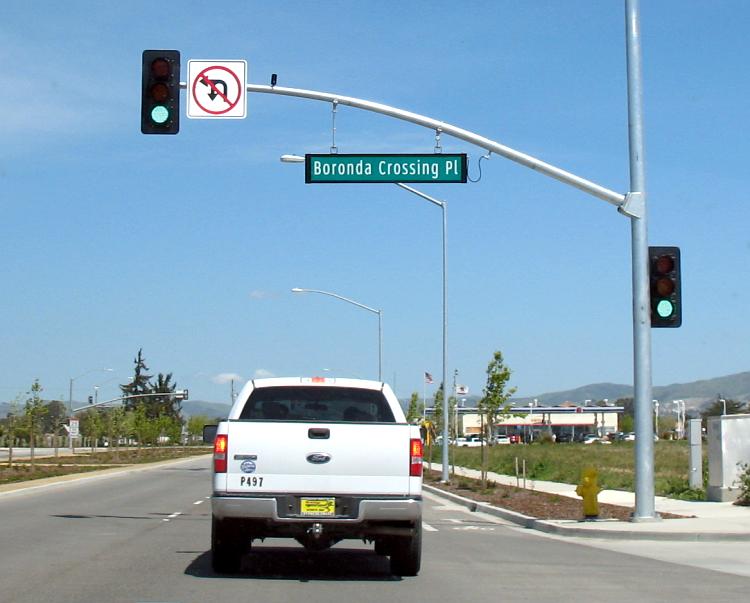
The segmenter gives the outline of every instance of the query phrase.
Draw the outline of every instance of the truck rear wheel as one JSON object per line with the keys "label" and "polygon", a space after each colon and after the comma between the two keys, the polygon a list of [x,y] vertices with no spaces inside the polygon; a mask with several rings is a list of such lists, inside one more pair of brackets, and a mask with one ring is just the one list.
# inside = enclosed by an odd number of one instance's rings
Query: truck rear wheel
{"label": "truck rear wheel", "polygon": [[421,520],[415,527],[414,533],[411,537],[398,538],[392,539],[393,547],[390,553],[390,563],[391,573],[395,575],[408,576],[416,576],[419,572],[421,566],[422,532]]}
{"label": "truck rear wheel", "polygon": [[245,551],[244,541],[242,537],[242,531],[237,529],[238,527],[230,522],[212,517],[211,547],[212,555],[212,567],[215,572],[220,573],[237,573],[240,569],[242,556]]}

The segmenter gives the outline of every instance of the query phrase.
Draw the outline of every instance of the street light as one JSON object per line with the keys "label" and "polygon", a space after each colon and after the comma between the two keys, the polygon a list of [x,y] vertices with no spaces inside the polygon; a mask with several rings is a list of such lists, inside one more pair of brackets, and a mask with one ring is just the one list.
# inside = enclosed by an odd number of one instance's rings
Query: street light
{"label": "street light", "polygon": [[726,399],[719,399],[719,400],[723,405],[723,411],[722,416],[725,416],[727,413]]}
{"label": "street light", "polygon": [[[432,197],[403,183],[396,183],[397,186],[441,208],[442,212],[442,291],[443,325],[442,377],[443,389],[443,417],[449,417],[449,407],[447,389],[447,203]],[[449,479],[448,466],[448,447],[444,444],[442,452],[442,481],[447,483]],[[443,430],[443,443],[448,442],[448,426],[446,419]]]}
{"label": "street light", "polygon": [[69,380],[69,409],[71,416],[73,413],[73,407],[72,403],[73,391],[73,384],[75,380],[82,377],[95,372],[114,372],[114,369],[110,368],[98,368],[96,369],[92,369],[81,374],[75,377],[71,377]]}
{"label": "street light", "polygon": [[678,439],[682,439],[684,435],[685,409],[685,401],[681,399],[673,400],[673,402],[676,406],[677,420],[677,427]]}
{"label": "street light", "polygon": [[379,365],[378,374],[378,380],[382,382],[382,310],[377,309],[370,307],[351,299],[342,296],[335,293],[320,290],[299,288],[293,288],[290,290],[294,293],[316,293],[333,297],[374,313],[378,315],[378,361]]}

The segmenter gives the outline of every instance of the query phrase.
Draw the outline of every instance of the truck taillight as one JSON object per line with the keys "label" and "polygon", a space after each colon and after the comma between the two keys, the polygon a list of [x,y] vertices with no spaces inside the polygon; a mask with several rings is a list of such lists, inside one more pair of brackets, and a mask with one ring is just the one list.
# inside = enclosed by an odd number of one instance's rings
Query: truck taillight
{"label": "truck taillight", "polygon": [[422,439],[410,439],[410,476],[414,477],[418,477],[422,476],[423,462],[423,446]]}
{"label": "truck taillight", "polygon": [[219,473],[227,473],[227,459],[228,439],[228,435],[224,434],[216,435],[214,442],[214,472]]}

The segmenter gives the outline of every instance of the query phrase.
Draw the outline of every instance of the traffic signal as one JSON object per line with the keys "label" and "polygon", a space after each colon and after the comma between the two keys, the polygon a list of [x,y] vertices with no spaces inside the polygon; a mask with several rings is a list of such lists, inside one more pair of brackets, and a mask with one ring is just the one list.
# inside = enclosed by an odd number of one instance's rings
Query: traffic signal
{"label": "traffic signal", "polygon": [[651,314],[651,326],[659,328],[673,328],[680,327],[682,322],[680,248],[676,247],[649,247],[650,302]]}
{"label": "traffic signal", "polygon": [[180,106],[180,52],[176,50],[144,50],[142,57],[142,94],[141,117],[141,131],[145,134],[177,134],[179,130]]}

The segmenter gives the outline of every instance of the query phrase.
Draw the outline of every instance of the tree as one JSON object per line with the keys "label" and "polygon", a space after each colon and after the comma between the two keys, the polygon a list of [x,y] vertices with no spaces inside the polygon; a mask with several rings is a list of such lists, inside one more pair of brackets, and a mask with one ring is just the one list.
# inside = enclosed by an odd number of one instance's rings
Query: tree
{"label": "tree", "polygon": [[[489,441],[497,417],[499,413],[507,414],[509,409],[508,399],[516,392],[515,386],[506,390],[506,386],[511,376],[511,371],[504,363],[501,351],[495,351],[486,371],[487,379],[483,392],[483,396],[479,401],[478,406],[479,412],[486,416],[485,427],[485,441]],[[483,487],[486,487],[487,467],[487,457],[486,452],[483,448],[482,455],[482,465],[481,474]]]}
{"label": "tree", "polygon": [[95,451],[95,448],[99,439],[102,435],[104,430],[104,426],[99,409],[95,408],[92,408],[85,411],[81,416],[80,426],[81,428],[81,433],[90,438],[92,453]]}
{"label": "tree", "polygon": [[[715,400],[699,414],[705,427],[708,417],[743,413],[748,411],[742,403],[732,399],[722,399],[720,395],[717,395]],[[724,411],[726,406],[726,414]]]}
{"label": "tree", "polygon": [[139,448],[145,444],[151,445],[155,444],[158,438],[160,428],[157,420],[150,419],[147,414],[145,403],[141,403],[135,409],[133,413],[133,425]]}
{"label": "tree", "polygon": [[124,406],[126,410],[133,410],[141,404],[148,401],[148,397],[137,397],[141,394],[151,393],[151,386],[150,382],[151,376],[147,374],[148,368],[143,357],[141,347],[134,361],[135,367],[134,372],[134,376],[130,383],[119,386],[123,396],[135,396],[128,399],[124,400]]}
{"label": "tree", "polygon": [[417,392],[413,392],[410,399],[406,417],[407,423],[413,423],[417,421],[422,417],[423,411],[423,405],[419,401],[419,396]]}
{"label": "tree", "polygon": [[181,401],[176,399],[174,395],[176,388],[176,383],[172,383],[172,372],[166,375],[159,373],[155,382],[151,387],[151,393],[158,394],[166,394],[163,396],[153,396],[147,404],[147,414],[152,418],[166,416],[181,422]]}
{"label": "tree", "polygon": [[[441,383],[435,393],[433,401],[433,422],[439,436],[443,434],[443,415],[444,417],[443,408],[443,384]],[[443,445],[448,445],[448,442],[443,442]]]}
{"label": "tree", "polygon": [[210,419],[204,415],[195,415],[190,417],[189,418],[187,424],[187,430],[190,441],[202,440],[203,426],[211,423]]}
{"label": "tree", "polygon": [[122,405],[108,410],[105,417],[105,420],[108,436],[110,451],[114,451],[114,457],[115,463],[118,459],[120,438],[126,435],[125,428],[125,418],[127,413]]}
{"label": "tree", "polygon": [[59,433],[67,418],[68,412],[67,405],[63,402],[58,400],[54,400],[46,403],[47,412],[42,418],[42,429],[43,433],[51,433],[54,437],[54,451],[55,457],[59,457]]}
{"label": "tree", "polygon": [[41,398],[42,388],[37,378],[32,385],[27,398],[25,406],[25,417],[29,432],[30,442],[30,463],[31,471],[34,472],[34,455],[36,434],[41,428],[42,417],[47,413],[47,409]]}

